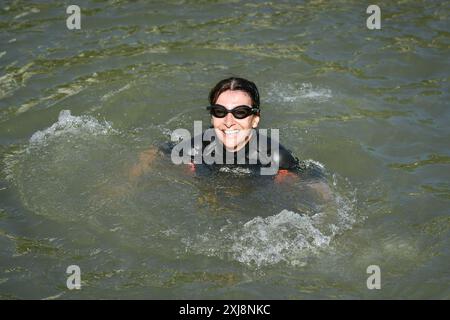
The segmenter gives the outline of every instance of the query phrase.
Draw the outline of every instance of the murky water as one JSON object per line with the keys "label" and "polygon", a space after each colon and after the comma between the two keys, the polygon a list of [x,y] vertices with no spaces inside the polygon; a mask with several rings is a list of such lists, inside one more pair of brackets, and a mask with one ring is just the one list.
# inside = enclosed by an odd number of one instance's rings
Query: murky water
{"label": "murky water", "polygon": [[[226,1],[78,1],[82,14],[82,30],[67,31],[65,5],[48,1],[3,1],[0,10],[0,160],[0,298],[268,298],[283,299],[322,298],[450,298],[449,133],[449,3],[444,1],[423,1],[379,2],[382,12],[382,30],[366,29],[367,5],[358,1],[240,2]],[[281,143],[310,164],[323,166],[324,178],[332,190],[331,200],[323,201],[305,181],[278,184],[269,179],[230,172],[195,177],[160,156],[149,173],[131,182],[128,173],[141,151],[169,140],[171,131],[180,127],[193,131],[193,120],[209,121],[205,108],[209,90],[218,80],[233,75],[247,77],[258,84],[262,98],[262,128],[280,128]],[[66,286],[66,267],[77,264],[81,269],[82,289],[70,291]],[[377,264],[381,271],[381,290],[368,290],[366,268]]]}

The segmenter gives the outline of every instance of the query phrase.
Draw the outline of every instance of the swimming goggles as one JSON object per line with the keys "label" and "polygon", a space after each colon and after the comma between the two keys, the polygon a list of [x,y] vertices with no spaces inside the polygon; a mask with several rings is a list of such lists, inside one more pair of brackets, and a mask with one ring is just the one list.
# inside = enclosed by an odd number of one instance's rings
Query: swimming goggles
{"label": "swimming goggles", "polygon": [[251,107],[244,105],[238,106],[234,108],[231,110],[229,110],[225,107],[217,104],[209,106],[206,109],[210,111],[211,115],[217,118],[224,118],[228,113],[232,113],[235,118],[238,119],[243,119],[253,114],[255,114],[259,115],[260,111],[261,110],[257,107]]}

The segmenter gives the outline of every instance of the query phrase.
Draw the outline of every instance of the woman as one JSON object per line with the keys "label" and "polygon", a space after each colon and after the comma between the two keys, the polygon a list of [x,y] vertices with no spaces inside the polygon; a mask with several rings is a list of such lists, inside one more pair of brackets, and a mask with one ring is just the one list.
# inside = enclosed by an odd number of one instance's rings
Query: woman
{"label": "woman", "polygon": [[[288,177],[295,178],[301,169],[298,159],[294,158],[291,153],[282,146],[256,130],[260,120],[260,99],[258,89],[254,83],[242,78],[232,77],[223,80],[216,84],[209,94],[210,106],[206,107],[210,111],[212,129],[205,131],[202,135],[176,145],[170,144],[160,148],[166,153],[170,153],[174,156],[188,156],[190,171],[201,172],[212,170],[229,171],[223,169],[243,169],[238,172],[269,174],[275,174],[275,181],[280,182]],[[141,154],[140,161],[131,171],[131,177],[137,177],[147,170],[157,154],[156,150],[149,150]],[[276,170],[260,170],[264,168]]]}
{"label": "woman", "polygon": [[[259,93],[255,83],[242,78],[233,77],[220,81],[211,91],[209,95],[210,106],[207,107],[211,115],[211,128],[205,131],[199,136],[185,140],[176,145],[168,143],[158,149],[150,149],[140,154],[139,163],[133,167],[129,174],[131,182],[151,168],[151,164],[160,152],[166,155],[171,155],[173,163],[174,156],[187,158],[187,173],[209,177],[211,172],[226,172],[224,174],[267,175],[264,179],[271,179],[282,187],[303,192],[306,188],[314,192],[318,197],[319,203],[331,201],[333,197],[330,188],[323,178],[322,169],[314,165],[299,161],[286,149],[263,134],[256,130],[261,118]],[[206,190],[204,194],[209,198],[208,202],[213,201],[216,197]],[[268,173],[263,174],[261,169],[274,169]],[[299,189],[296,182],[301,181],[303,187]],[[266,183],[258,178],[256,183]]]}

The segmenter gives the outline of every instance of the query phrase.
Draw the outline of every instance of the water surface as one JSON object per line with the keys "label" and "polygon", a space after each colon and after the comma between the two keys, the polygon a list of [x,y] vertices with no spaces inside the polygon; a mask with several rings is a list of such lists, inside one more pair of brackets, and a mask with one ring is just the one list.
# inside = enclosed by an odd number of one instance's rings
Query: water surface
{"label": "water surface", "polygon": [[[3,1],[0,10],[0,281],[0,298],[45,299],[104,298],[303,299],[308,298],[449,298],[450,185],[449,114],[449,4],[445,1],[421,1],[381,2],[382,30],[366,29],[367,4],[359,1],[251,1],[244,4],[232,1],[110,1],[78,1],[82,14],[82,30],[70,31],[65,27],[66,4],[47,1]],[[233,74],[249,78],[259,86],[262,100],[262,128],[280,128],[281,143],[301,159],[323,166],[324,178],[332,190],[332,200],[324,204],[304,181],[294,184],[278,184],[234,173],[223,173],[209,179],[189,176],[182,167],[175,167],[160,157],[154,164],[153,170],[131,183],[127,172],[145,149],[170,140],[171,131],[181,127],[192,131],[194,119],[210,123],[205,108],[209,89],[218,81]],[[70,291],[66,286],[66,267],[73,264],[81,266],[83,289]],[[367,290],[367,266],[378,265],[382,273],[381,290]]]}

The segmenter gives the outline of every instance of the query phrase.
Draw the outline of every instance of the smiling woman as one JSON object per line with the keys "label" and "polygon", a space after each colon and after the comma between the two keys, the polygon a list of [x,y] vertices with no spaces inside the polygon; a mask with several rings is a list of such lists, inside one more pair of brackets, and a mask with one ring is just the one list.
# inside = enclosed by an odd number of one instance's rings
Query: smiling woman
{"label": "smiling woman", "polygon": [[[286,176],[289,170],[293,172],[300,168],[298,159],[293,156],[290,152],[278,143],[278,138],[271,139],[257,129],[260,119],[260,101],[258,89],[253,82],[239,77],[232,77],[220,81],[214,86],[209,95],[210,106],[206,109],[210,111],[212,128],[203,132],[201,138],[196,137],[184,140],[179,145],[169,145],[161,148],[164,153],[183,153],[190,158],[189,164],[192,172],[206,163],[208,169],[217,169],[223,172],[227,169],[236,169],[240,172],[261,172],[261,167],[275,167],[271,174]],[[141,154],[139,163],[131,169],[130,177],[137,177],[149,169],[157,153],[154,149],[150,149]],[[200,161],[196,161],[200,155]],[[215,159],[211,162],[211,157]]]}
{"label": "smiling woman", "polygon": [[[66,29],[68,1],[3,0],[0,9],[0,299],[247,299],[449,299],[450,295],[448,262],[450,258],[450,137],[449,42],[450,1],[382,1],[381,30],[368,30],[366,6],[359,1],[249,1],[238,6],[232,1],[138,1],[125,0],[79,1],[81,30]],[[180,165],[172,162],[171,133],[185,127],[186,153],[191,149],[191,138],[199,138],[200,151],[214,151],[219,142],[230,156],[246,150],[255,140],[275,142],[277,129],[287,156],[274,175],[259,174],[264,165],[196,164],[189,153]],[[67,267],[75,264],[81,266],[81,291],[66,288]],[[380,266],[381,290],[369,290],[367,266]],[[226,78],[239,74],[257,84],[260,96],[252,82]],[[320,188],[332,199],[321,203]]]}
{"label": "smiling woman", "polygon": [[151,148],[142,153],[139,158],[139,162],[131,168],[129,176],[134,180],[152,168],[152,164],[160,153],[166,156],[170,155],[174,164],[187,164],[188,172],[198,176],[209,175],[211,172],[242,175],[254,175],[270,176],[275,183],[294,182],[305,179],[310,188],[320,195],[323,200],[330,200],[330,190],[327,184],[320,179],[322,175],[321,168],[300,161],[278,142],[278,129],[273,129],[270,139],[264,129],[257,130],[261,117],[259,91],[254,83],[243,78],[232,77],[220,81],[211,89],[209,96],[209,104],[207,108],[211,115],[211,127],[192,138],[186,136],[179,144],[166,143],[158,149]]}
{"label": "smiling woman", "polygon": [[255,84],[247,80],[240,78],[229,78],[219,82],[212,90],[209,97],[211,114],[211,121],[217,137],[223,144],[228,151],[234,152],[238,151],[247,144],[251,137],[253,131],[251,129],[257,127],[260,121],[259,102],[259,94]]}

